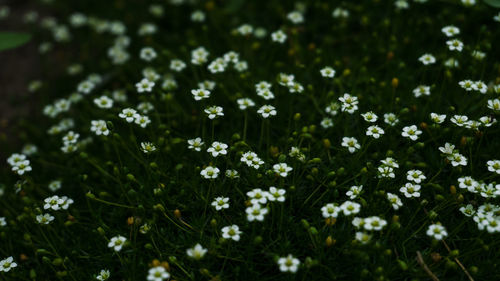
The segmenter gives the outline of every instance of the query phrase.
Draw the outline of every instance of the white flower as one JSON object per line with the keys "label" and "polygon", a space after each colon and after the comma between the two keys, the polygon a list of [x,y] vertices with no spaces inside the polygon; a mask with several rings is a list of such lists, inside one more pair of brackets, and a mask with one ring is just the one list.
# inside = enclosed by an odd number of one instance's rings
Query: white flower
{"label": "white flower", "polygon": [[117,115],[121,118],[126,120],[126,122],[131,123],[136,119],[139,115],[135,109],[130,108],[126,108],[122,110],[122,112]]}
{"label": "white flower", "polygon": [[4,217],[0,217],[0,227],[6,226],[7,225],[6,218]]}
{"label": "white flower", "polygon": [[39,224],[48,224],[54,220],[54,216],[53,216],[48,213],[46,213],[42,215],[41,214],[36,216],[36,219]]}
{"label": "white flower", "polygon": [[392,126],[396,125],[399,121],[399,120],[395,114],[393,113],[385,113],[384,116],[384,122],[389,125]]}
{"label": "white flower", "polygon": [[467,91],[472,91],[473,89],[474,82],[471,80],[461,80],[463,81],[459,81],[459,85],[464,89]]}
{"label": "white flower", "polygon": [[234,225],[228,226],[226,226],[222,228],[222,237],[226,239],[231,239],[235,241],[239,241],[240,239],[240,234],[242,234],[242,231],[240,231],[238,226],[233,224]]}
{"label": "white flower", "polygon": [[493,110],[496,111],[500,111],[500,99],[491,99],[493,100],[488,100],[487,102],[487,106],[488,108]]}
{"label": "white flower", "polygon": [[348,148],[349,153],[353,153],[361,148],[356,138],[352,137],[343,137],[341,145],[344,147]]}
{"label": "white flower", "polygon": [[289,174],[287,173],[293,170],[293,169],[294,168],[290,167],[285,163],[280,163],[273,165],[273,169],[275,173],[276,173],[282,177],[285,177]]}
{"label": "white flower", "polygon": [[228,63],[234,63],[236,64],[239,60],[239,53],[232,51],[226,52],[223,56],[224,61]]}
{"label": "white flower", "polygon": [[373,217],[368,217],[363,220],[364,222],[363,227],[367,230],[372,230],[379,231],[383,229],[387,224],[387,221],[384,220],[376,216],[371,216]]}
{"label": "white flower", "polygon": [[404,196],[408,198],[415,197],[420,197],[420,192],[421,186],[417,184],[414,184],[409,182],[399,189],[400,192],[404,194]]}
{"label": "white flower", "polygon": [[430,117],[432,121],[438,124],[440,124],[444,122],[446,118],[446,114],[440,114],[434,113],[430,113]]}
{"label": "white flower", "polygon": [[347,112],[351,114],[355,112],[358,108],[358,98],[355,96],[351,96],[350,94],[346,93],[343,96],[338,99],[341,103],[341,108],[342,112]]}
{"label": "white flower", "polygon": [[370,111],[362,114],[361,115],[366,122],[370,122],[373,123],[377,121],[378,119],[378,117],[374,112]]}
{"label": "white flower", "polygon": [[218,106],[209,106],[211,107],[207,107],[204,111],[208,116],[209,119],[214,119],[219,116],[224,116],[223,109],[222,107]]}
{"label": "white flower", "polygon": [[150,268],[148,272],[147,280],[150,281],[163,281],[171,277],[170,276],[170,275],[163,266],[155,266],[157,267]]}
{"label": "white flower", "polygon": [[238,33],[241,35],[250,35],[253,31],[253,27],[251,25],[247,24],[243,24],[237,28]]}
{"label": "white flower", "polygon": [[147,92],[151,92],[154,86],[155,86],[155,82],[151,81],[146,78],[144,78],[139,82],[135,84],[135,85],[137,89],[138,93]]}
{"label": "white flower", "polygon": [[201,65],[207,62],[207,60],[209,53],[204,47],[199,47],[191,51],[191,63],[197,65]]}
{"label": "white flower", "polygon": [[45,204],[44,205],[44,209],[46,209],[59,210],[61,205],[64,203],[64,200],[60,198],[56,195],[52,196],[45,199],[44,200]]}
{"label": "white flower", "polygon": [[426,233],[429,236],[435,238],[433,239],[441,240],[448,235],[448,234],[445,228],[442,226],[438,224],[434,224],[430,225]]}
{"label": "white flower", "polygon": [[327,204],[321,208],[322,216],[325,218],[337,218],[338,214],[343,210],[340,207],[333,203],[329,203]]}
{"label": "white flower", "polygon": [[290,81],[287,85],[288,88],[290,93],[299,93],[303,92],[304,88],[301,84],[295,81]]}
{"label": "white flower", "polygon": [[269,82],[265,81],[260,81],[259,83],[255,84],[256,92],[262,91],[265,90],[270,90],[272,86]]}
{"label": "white flower", "polygon": [[439,147],[439,150],[444,154],[448,156],[448,155],[452,155],[454,152],[455,146],[449,143],[444,143],[446,144],[442,147]]}
{"label": "white flower", "polygon": [[275,116],[277,113],[274,106],[270,105],[264,105],[258,109],[257,113],[259,113],[263,118],[267,118],[271,116]]}
{"label": "white flower", "polygon": [[404,127],[402,132],[402,136],[410,139],[414,141],[418,139],[418,136],[423,132],[419,130],[418,130],[416,125],[412,125],[410,126],[406,126]]}
{"label": "white flower", "polygon": [[394,210],[398,210],[399,208],[399,207],[403,206],[401,199],[395,194],[388,192],[387,193],[387,198],[392,205],[392,206]]}
{"label": "white flower", "polygon": [[286,86],[290,84],[290,82],[293,82],[294,80],[294,75],[292,74],[279,73],[278,78],[278,83],[283,86]]}
{"label": "white flower", "polygon": [[337,7],[332,13],[332,17],[337,18],[348,18],[350,13],[349,12],[349,11],[340,7]]}
{"label": "white flower", "polygon": [[472,6],[476,4],[476,0],[461,0],[462,4],[465,6]]}
{"label": "white flower", "polygon": [[483,81],[475,81],[472,86],[472,89],[478,91],[483,94],[487,93],[488,87]]}
{"label": "white flower", "polygon": [[377,139],[382,135],[384,134],[384,130],[378,126],[377,125],[373,125],[373,126],[368,127],[366,133],[367,136],[370,136],[376,139]]}
{"label": "white flower", "polygon": [[208,250],[204,248],[198,243],[192,248],[187,249],[186,254],[190,257],[197,260],[201,259],[206,254]]}
{"label": "white flower", "polygon": [[364,232],[356,232],[355,237],[355,239],[363,244],[367,244],[371,239],[372,237],[373,236]]}
{"label": "white flower", "polygon": [[451,39],[453,40],[449,40],[445,43],[448,45],[449,50],[453,51],[455,50],[461,52],[463,48],[463,42],[457,39]]}
{"label": "white flower", "polygon": [[0,272],[8,272],[12,269],[16,267],[17,267],[17,263],[14,262],[12,256],[10,256],[0,261]]}
{"label": "white flower", "polygon": [[284,43],[287,38],[287,36],[283,31],[279,30],[272,33],[271,32],[271,37],[273,42]]}
{"label": "white flower", "polygon": [[250,107],[256,106],[255,105],[254,101],[249,98],[241,98],[237,100],[238,105],[240,110],[244,110]]}
{"label": "white flower", "polygon": [[80,136],[78,133],[74,133],[73,131],[69,131],[62,139],[64,144],[76,144]]}
{"label": "white flower", "polygon": [[302,23],[304,20],[303,14],[301,12],[297,11],[293,11],[289,13],[288,13],[287,17],[291,22],[295,24]]}
{"label": "white flower", "polygon": [[198,83],[199,90],[200,89],[211,91],[215,89],[216,83],[213,81],[209,80],[205,80],[203,81]]}
{"label": "white flower", "polygon": [[467,158],[461,154],[459,153],[453,153],[453,154],[448,156],[447,159],[451,161],[452,166],[456,167],[457,166],[461,165],[462,166],[466,166],[467,164]]}
{"label": "white flower", "polygon": [[170,69],[175,71],[178,72],[182,71],[186,66],[186,63],[178,59],[172,59],[170,63]]}
{"label": "white flower", "polygon": [[499,22],[500,22],[500,12],[494,16],[493,19],[494,21]]}
{"label": "white flower", "polygon": [[257,91],[257,95],[265,99],[266,100],[270,100],[275,98],[274,94],[269,90],[271,89],[262,89]]}
{"label": "white flower", "polygon": [[332,116],[336,116],[338,113],[338,109],[340,108],[340,104],[336,102],[331,102],[325,109],[326,113],[327,113]]}
{"label": "white flower", "polygon": [[458,60],[454,58],[451,58],[447,59],[444,63],[445,66],[449,68],[458,68],[459,66],[460,65]]}
{"label": "white flower", "polygon": [[234,64],[234,69],[239,72],[242,72],[248,69],[248,63],[245,61],[239,61]]}
{"label": "white flower", "polygon": [[34,154],[38,152],[38,147],[35,145],[31,143],[27,143],[29,144],[25,144],[23,147],[22,153],[29,156]]}
{"label": "white flower", "polygon": [[268,192],[263,190],[259,188],[256,188],[246,193],[249,198],[250,198],[250,202],[253,204],[266,204],[269,196]]}
{"label": "white flower", "polygon": [[145,128],[151,121],[148,116],[144,115],[136,115],[134,123],[139,125],[143,128]]}
{"label": "white flower", "polygon": [[201,169],[200,175],[204,177],[206,179],[213,179],[217,178],[220,171],[217,167],[216,167],[209,166],[202,170]]}
{"label": "white flower", "polygon": [[297,272],[300,263],[299,259],[295,258],[290,254],[288,256],[284,257],[280,257],[277,262],[279,266],[281,272],[289,272],[293,273]]}
{"label": "white flower", "polygon": [[379,166],[377,169],[379,179],[380,178],[395,178],[395,175],[394,170],[391,166],[387,166],[383,165],[384,166]]}
{"label": "white flower", "polygon": [[290,93],[299,93],[303,92],[304,88],[301,84],[295,81],[292,81],[287,84],[287,88],[288,87]]}
{"label": "white flower", "polygon": [[210,152],[213,157],[216,157],[220,155],[226,155],[228,146],[227,144],[215,141],[215,142],[212,143],[211,147],[208,148],[207,151],[209,154]]}
{"label": "white flower", "polygon": [[361,186],[351,186],[349,190],[349,191],[346,192],[346,194],[351,200],[357,198],[361,192],[363,188],[363,185],[359,185]]}
{"label": "white flower", "polygon": [[229,169],[225,172],[226,177],[231,178],[229,179],[234,179],[239,178],[239,174],[238,171]]}
{"label": "white flower", "polygon": [[426,85],[420,85],[414,89],[413,92],[414,96],[417,98],[423,95],[425,95],[429,96],[430,94],[430,87]]}
{"label": "white flower", "polygon": [[188,142],[188,148],[197,151],[201,151],[201,147],[204,143],[200,137],[198,137],[194,139],[190,139],[186,142]]}
{"label": "white flower", "polygon": [[331,67],[328,66],[323,68],[320,71],[322,77],[330,78],[334,78],[336,71]]}
{"label": "white flower", "polygon": [[143,152],[147,154],[155,151],[156,149],[155,145],[153,143],[149,142],[141,142],[141,148]]}
{"label": "white flower", "polygon": [[340,205],[340,208],[345,216],[347,216],[359,213],[361,208],[361,205],[355,202],[350,201],[346,201]]}
{"label": "white flower", "polygon": [[487,163],[488,171],[498,174],[500,174],[500,160],[488,160]]}
{"label": "white flower", "polygon": [[465,216],[470,217],[474,215],[475,215],[476,211],[474,209],[473,205],[469,204],[465,206],[463,206],[459,209]]}
{"label": "white flower", "polygon": [[420,61],[425,65],[434,64],[436,61],[435,57],[433,55],[429,54],[425,54],[420,57],[419,56],[419,61]]}
{"label": "white flower", "polygon": [[12,166],[12,171],[16,172],[18,175],[22,175],[26,172],[28,172],[32,170],[32,168],[30,165],[30,160],[21,160],[23,161],[16,162],[14,166]]}
{"label": "white flower", "polygon": [[394,6],[395,5],[397,9],[408,9],[409,7],[409,2],[408,4],[407,0],[397,0],[394,2]]}
{"label": "white flower", "polygon": [[145,47],[140,50],[140,58],[146,61],[151,61],[157,57],[157,55],[154,49],[150,47]]}
{"label": "white flower", "polygon": [[458,178],[459,186],[459,188],[466,189],[470,192],[477,193],[480,188],[480,183],[469,176],[464,176],[466,177],[462,177]]}
{"label": "white flower", "polygon": [[259,204],[253,204],[253,205],[247,208],[246,209],[247,216],[247,220],[251,222],[255,220],[259,221],[263,221],[264,220],[264,216],[268,213],[268,209],[264,207],[264,208]]}
{"label": "white flower", "polygon": [[328,129],[326,128],[330,128],[334,126],[333,121],[333,119],[328,117],[324,117],[326,118],[323,118],[320,124],[323,128]]}
{"label": "white flower", "polygon": [[224,72],[226,67],[227,67],[227,62],[222,58],[217,58],[209,64],[207,68],[212,73],[219,73]]}
{"label": "white flower", "polygon": [[97,135],[103,135],[107,136],[109,133],[109,131],[106,124],[106,121],[102,120],[92,120],[91,123],[91,131],[95,133]]}
{"label": "white flower", "polygon": [[279,189],[273,186],[272,185],[269,189],[268,194],[267,193],[269,202],[270,201],[274,201],[283,202],[285,201],[285,194],[287,192],[283,189]]}
{"label": "white flower", "polygon": [[114,237],[113,236],[108,244],[108,247],[114,249],[114,251],[119,252],[122,248],[127,239],[124,237],[120,235]]}
{"label": "white flower", "polygon": [[359,229],[364,226],[365,222],[365,219],[363,218],[358,217],[354,217],[351,222],[353,226],[357,229]]}
{"label": "white flower", "polygon": [[104,270],[101,270],[99,274],[96,278],[97,280],[102,281],[109,279],[110,275],[110,271],[108,270],[102,269]]}
{"label": "white flower", "polygon": [[407,180],[412,181],[418,184],[419,183],[420,183],[427,178],[426,177],[423,173],[422,171],[418,170],[411,170],[407,171]]}
{"label": "white flower", "polygon": [[259,158],[255,152],[249,151],[244,153],[243,153],[240,159],[241,162],[243,162],[249,166],[255,168],[253,169],[258,169],[264,162]]}
{"label": "white flower", "polygon": [[451,117],[450,121],[454,124],[460,127],[466,126],[465,125],[469,119],[470,118],[465,115],[453,115],[453,117]]}
{"label": "white flower", "polygon": [[448,37],[452,37],[456,35],[460,34],[460,29],[458,27],[451,25],[450,25],[442,28],[441,31]]}
{"label": "white flower", "polygon": [[399,165],[396,160],[391,157],[387,157],[386,159],[382,160],[381,161],[382,164],[393,168],[399,168]]}
{"label": "white flower", "polygon": [[305,160],[305,156],[298,147],[291,147],[289,152],[289,156],[297,159],[302,162],[306,161]]}
{"label": "white flower", "polygon": [[212,203],[211,204],[217,211],[221,211],[220,210],[229,208],[229,198],[227,197],[216,197]]}
{"label": "white flower", "polygon": [[17,153],[13,153],[7,160],[7,162],[12,166],[14,166],[23,161],[26,160],[26,155]]}
{"label": "white flower", "polygon": [[88,94],[95,88],[95,84],[93,82],[86,80],[88,81],[84,81],[78,84],[77,89],[77,91],[84,94]]}

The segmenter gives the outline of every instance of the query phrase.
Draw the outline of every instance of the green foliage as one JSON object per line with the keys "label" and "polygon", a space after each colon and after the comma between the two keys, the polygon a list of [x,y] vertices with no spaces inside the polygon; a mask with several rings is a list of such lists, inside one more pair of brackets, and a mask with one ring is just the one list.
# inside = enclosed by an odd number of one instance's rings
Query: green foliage
{"label": "green foliage", "polygon": [[25,44],[30,41],[32,36],[28,33],[12,32],[0,32],[0,51],[16,48]]}
{"label": "green foliage", "polygon": [[500,0],[484,0],[484,2],[491,6],[496,8],[500,8]]}

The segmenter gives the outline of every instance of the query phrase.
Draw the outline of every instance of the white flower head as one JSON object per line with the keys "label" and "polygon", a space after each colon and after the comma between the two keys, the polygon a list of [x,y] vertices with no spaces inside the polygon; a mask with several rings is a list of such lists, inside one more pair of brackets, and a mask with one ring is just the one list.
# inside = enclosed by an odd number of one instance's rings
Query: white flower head
{"label": "white flower head", "polygon": [[187,249],[186,253],[187,253],[188,256],[194,259],[198,260],[202,259],[207,252],[208,250],[204,248],[198,243],[192,248]]}
{"label": "white flower head", "polygon": [[113,250],[117,252],[121,251],[122,248],[127,240],[124,236],[118,235],[119,236],[112,237],[108,245],[109,248],[113,248]]}
{"label": "white flower head", "polygon": [[281,272],[289,272],[293,273],[297,272],[300,263],[299,259],[295,258],[290,253],[288,256],[284,257],[280,257],[277,262],[279,266]]}

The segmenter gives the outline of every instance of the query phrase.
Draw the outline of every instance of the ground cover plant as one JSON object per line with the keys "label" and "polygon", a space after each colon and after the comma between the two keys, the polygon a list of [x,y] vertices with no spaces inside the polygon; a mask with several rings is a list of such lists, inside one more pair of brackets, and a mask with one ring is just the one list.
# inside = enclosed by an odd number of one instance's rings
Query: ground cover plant
{"label": "ground cover plant", "polygon": [[[2,280],[468,280],[499,280],[500,184],[500,130],[497,120],[500,110],[500,12],[497,1],[462,0],[332,1],[90,1],[44,0],[23,16],[24,25],[37,43],[42,57],[42,76],[26,85],[26,91],[40,99],[39,114],[19,121],[13,128],[14,134],[1,142],[5,156],[0,174],[0,276]],[[12,9],[7,5],[0,7],[1,21],[10,20]]]}

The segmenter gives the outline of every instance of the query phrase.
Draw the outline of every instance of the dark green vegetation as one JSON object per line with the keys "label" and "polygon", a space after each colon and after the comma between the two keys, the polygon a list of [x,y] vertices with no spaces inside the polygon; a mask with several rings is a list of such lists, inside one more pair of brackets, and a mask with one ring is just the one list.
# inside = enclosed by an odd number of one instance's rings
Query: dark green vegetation
{"label": "dark green vegetation", "polygon": [[[94,280],[101,269],[110,269],[110,280],[145,280],[151,267],[163,263],[173,280],[425,280],[500,280],[499,230],[478,230],[478,224],[459,210],[470,203],[474,210],[491,206],[488,220],[500,222],[497,193],[482,195],[490,184],[495,191],[500,169],[489,171],[487,161],[500,159],[499,124],[488,125],[499,116],[500,109],[487,105],[500,95],[500,33],[499,10],[481,2],[468,6],[459,1],[408,1],[409,8],[398,8],[393,1],[301,1],[215,1],[175,4],[165,1],[71,1],[55,0],[48,4],[37,3],[42,14],[50,14],[54,22],[43,16],[27,24],[43,53],[43,73],[38,82],[27,85],[43,103],[38,110],[59,113],[20,121],[13,137],[23,140],[21,145],[4,138],[0,144],[5,156],[21,152],[24,144],[36,144],[37,152],[27,156],[33,169],[18,176],[6,163],[0,170],[0,217],[6,218],[6,226],[0,226],[0,260],[12,256],[18,266],[0,274],[4,280]],[[256,188],[267,190],[272,186],[286,190],[285,201],[264,204],[269,210],[263,221],[248,221],[245,209],[251,205],[246,192]],[[353,217],[379,217],[388,223],[381,231],[363,231],[373,236],[366,245],[356,239]],[[360,213],[325,220],[320,209],[328,203],[340,204],[349,200],[361,204]],[[221,73],[212,73],[206,66],[229,51],[236,51],[249,68],[238,72],[231,63]],[[145,114],[152,121],[145,128],[118,117],[124,108],[137,108],[141,102],[150,102],[154,108]],[[421,184],[420,197],[406,198],[399,189],[407,183],[408,170],[421,170],[426,177]],[[147,66],[160,76],[151,92],[138,93],[136,83],[142,80]],[[75,202],[65,210],[44,209],[44,199],[55,195],[69,197]],[[190,91],[207,79],[216,83],[209,98],[196,101]],[[296,273],[281,272],[276,260],[291,254],[301,261]],[[467,160],[465,165],[455,163],[438,150],[448,142]],[[351,114],[341,110],[341,97],[346,93],[359,98],[358,109]],[[292,74],[304,90],[298,93],[278,83],[280,73]],[[240,161],[242,153],[253,150],[265,163],[257,170]],[[392,177],[380,177],[378,167],[389,156],[399,163]],[[426,234],[428,227],[439,222],[449,234],[440,242]],[[222,227],[237,224],[242,232],[240,240],[222,239]],[[228,144],[227,155],[213,157],[206,151],[214,140]],[[489,87],[486,93],[461,88],[460,80],[482,81]],[[256,94],[255,83],[268,81],[275,98],[267,100]],[[193,65],[191,51],[202,46],[210,53],[205,64]],[[209,250],[200,261],[189,258],[185,251],[198,243]],[[118,44],[130,57],[122,63],[114,63],[109,49]],[[478,183],[479,193],[459,187],[458,178],[472,176]],[[240,34],[243,23],[266,29],[265,37]],[[107,247],[110,239],[121,234],[128,242],[118,253]],[[110,134],[103,136],[91,131],[91,120],[104,120]],[[80,135],[71,153],[62,151],[69,130]],[[78,86],[94,73],[101,79],[88,94]],[[203,109],[214,104],[223,108],[224,116],[209,120]],[[230,208],[217,211],[210,205],[216,196],[229,197]],[[402,129],[415,124],[422,133],[415,141],[402,136]],[[342,144],[343,137],[355,137],[361,148],[352,154]],[[217,179],[204,179],[199,173],[209,165],[220,168]],[[286,163],[294,169],[285,177],[278,176],[272,168],[276,163]],[[256,112],[263,105],[274,105],[278,114],[266,119]],[[144,47],[153,47],[158,57],[148,62],[138,56]],[[115,100],[111,108],[99,108],[93,100],[104,95]],[[200,152],[188,149],[187,140],[200,137],[205,143]],[[386,132],[377,139],[366,135],[367,127],[376,124]],[[155,34],[138,35],[143,23],[152,23],[158,28]],[[240,111],[237,99],[250,97],[257,105]],[[446,42],[457,37],[464,45],[462,51],[450,50]],[[345,195],[351,187],[363,185],[363,192],[354,200]],[[459,28],[460,34],[448,38],[441,30],[450,24]],[[463,124],[450,121],[456,114],[483,122]],[[388,192],[399,196],[403,205],[395,210],[387,198]],[[295,24],[286,17],[292,10],[304,15],[304,22]],[[37,223],[36,215],[50,213],[55,219],[47,225]],[[283,44],[271,40],[271,33],[281,30],[288,36]],[[328,65],[337,71],[334,78],[321,77],[320,70]],[[429,85],[430,95],[415,96],[414,89],[421,85]],[[182,60],[187,66],[179,72],[170,68],[172,59]],[[424,65],[418,58],[427,53],[435,56],[435,64]],[[394,113],[400,121],[393,126],[383,121],[386,113]],[[446,121],[438,125],[431,120],[430,113],[446,114]],[[303,161],[289,155],[291,147],[298,147],[305,157]],[[204,12],[204,22],[191,21],[191,14],[197,10]],[[379,119],[370,124],[361,115],[372,110]],[[141,142],[152,142],[157,151],[143,153]],[[75,26],[74,13],[82,13],[87,19],[81,26]],[[349,11],[348,17],[331,16],[338,7]],[[239,178],[231,179],[224,175],[229,168],[239,171]],[[324,108],[336,102],[338,114],[333,115]],[[61,109],[60,99],[73,100],[67,110]],[[62,187],[54,192],[48,185],[57,179]],[[115,42],[119,36],[128,36],[130,45]],[[154,14],[153,4],[163,7],[163,15]],[[176,82],[177,86],[162,86],[164,80]],[[323,126],[325,118],[331,118],[333,126]],[[70,117],[74,126],[60,125]],[[117,90],[125,92],[126,100],[120,99]]]}

